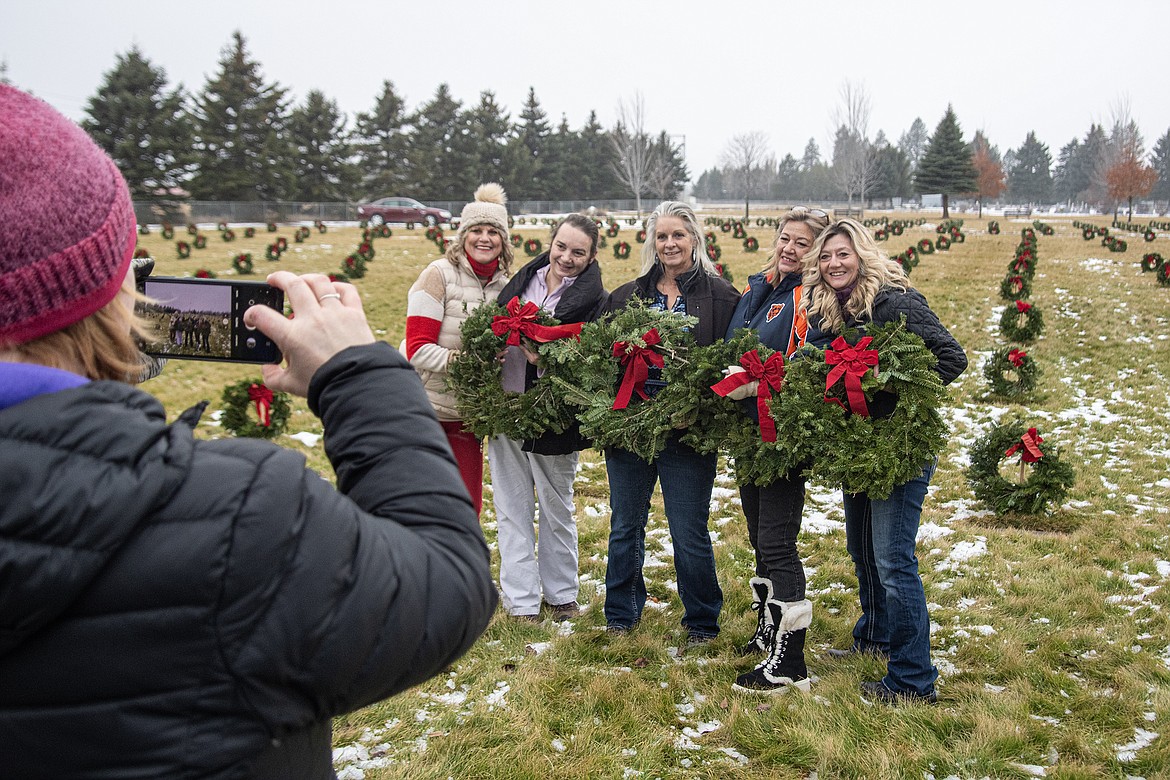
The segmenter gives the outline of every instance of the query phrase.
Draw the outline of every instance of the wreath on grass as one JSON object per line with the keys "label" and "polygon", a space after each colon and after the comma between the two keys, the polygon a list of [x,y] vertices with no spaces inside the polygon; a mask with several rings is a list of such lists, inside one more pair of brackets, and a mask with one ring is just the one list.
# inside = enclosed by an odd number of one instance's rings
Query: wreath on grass
{"label": "wreath on grass", "polygon": [[1028,343],[1036,339],[1043,332],[1043,317],[1039,308],[1023,300],[1017,300],[1014,304],[1010,304],[1005,307],[999,323],[1001,332],[1005,338],[1011,341],[1021,343]]}
{"label": "wreath on grass", "polygon": [[920,254],[927,255],[931,254],[935,251],[935,247],[929,238],[924,238],[918,242],[917,249]]}
{"label": "wreath on grass", "polygon": [[254,266],[251,253],[241,253],[234,258],[232,262],[232,267],[240,274],[252,274]]}
{"label": "wreath on grass", "polygon": [[1163,265],[1164,261],[1160,253],[1155,252],[1144,255],[1141,262],[1141,267],[1143,272],[1155,272]]}
{"label": "wreath on grass", "polygon": [[1082,238],[1087,241],[1095,239],[1097,235],[1095,227],[1089,226],[1085,226],[1082,231]]}
{"label": "wreath on grass", "polygon": [[176,244],[176,248],[177,254],[180,259],[185,259],[190,257],[191,251],[190,245],[185,241],[178,241]]}
{"label": "wreath on grass", "polygon": [[1032,273],[1013,273],[1009,272],[1002,281],[1000,287],[1000,297],[1007,301],[1017,301],[1031,297],[1032,287]]}
{"label": "wreath on grass", "polygon": [[279,247],[279,251],[282,253],[287,250],[288,245],[288,241],[283,237],[277,237],[274,243]]}
{"label": "wreath on grass", "polygon": [[192,223],[188,223],[186,226],[186,231],[188,235],[193,236],[198,235],[198,229],[196,225]]}
{"label": "wreath on grass", "polygon": [[649,308],[640,298],[632,298],[627,307],[583,326],[579,340],[564,339],[547,344],[540,353],[548,362],[550,376],[565,400],[577,408],[582,434],[593,440],[597,448],[614,447],[627,450],[650,462],[664,449],[669,434],[675,430],[691,428],[690,433],[704,439],[716,397],[707,389],[722,377],[720,367],[700,360],[703,351],[696,349],[691,331],[697,322],[695,317]]}
{"label": "wreath on grass", "polygon": [[217,230],[222,233],[222,232],[227,230],[228,226],[226,222],[222,222],[217,223]]}
{"label": "wreath on grass", "polygon": [[[1036,428],[1026,428],[1022,421],[1017,420],[993,427],[972,446],[967,477],[976,497],[998,515],[1013,513],[1036,515],[1044,512],[1049,505],[1060,503],[1075,482],[1075,472],[1071,466],[1059,459],[1059,450],[1050,444],[1045,445]],[[1001,464],[1018,454],[1020,458],[1018,478],[1008,479],[1001,471]]]}
{"label": "wreath on grass", "polygon": [[935,248],[940,251],[948,251],[951,245],[951,239],[945,234],[943,235],[939,235],[935,241]]}
{"label": "wreath on grass", "polygon": [[206,279],[212,279],[217,278],[217,274],[210,270],[205,268],[200,268],[195,271],[194,276],[195,278]]}
{"label": "wreath on grass", "polygon": [[638,243],[645,243],[647,238],[647,234],[645,229],[641,229],[636,233],[635,238]]}
{"label": "wreath on grass", "polygon": [[225,387],[222,396],[224,411],[221,421],[223,427],[237,436],[255,438],[272,439],[284,432],[291,413],[291,407],[286,392],[274,392],[257,379],[249,379]]}
{"label": "wreath on grass", "polygon": [[362,242],[356,250],[356,254],[363,258],[367,262],[374,260],[375,252],[374,247],[372,242]]}
{"label": "wreath on grass", "polygon": [[885,228],[879,228],[874,231],[874,237],[876,241],[884,241],[888,240],[889,236],[889,231]]}
{"label": "wreath on grass", "polygon": [[170,240],[174,238],[174,230],[173,226],[168,223],[164,222],[161,228],[161,234],[162,238],[166,240]]}
{"label": "wreath on grass", "polygon": [[193,241],[193,245],[195,249],[202,249],[206,248],[207,244],[206,236],[199,234],[194,237]]}
{"label": "wreath on grass", "polygon": [[744,251],[751,253],[757,252],[759,249],[759,240],[753,236],[748,236],[743,241],[743,247]]}
{"label": "wreath on grass", "polygon": [[326,233],[328,228],[324,222],[320,220],[314,222],[314,225],[320,234]]}
{"label": "wreath on grass", "polygon": [[523,245],[524,239],[520,234],[516,233],[512,233],[509,239],[511,244],[513,248],[519,248]]}
{"label": "wreath on grass", "polygon": [[524,250],[527,255],[531,257],[534,257],[542,252],[542,242],[536,238],[529,238],[524,243]]}
{"label": "wreath on grass", "polygon": [[342,272],[347,278],[356,279],[360,279],[366,274],[367,266],[367,259],[360,254],[355,252],[347,256],[344,260],[341,268]]}
{"label": "wreath on grass", "polygon": [[1147,229],[1143,234],[1144,240],[1148,242],[1152,242],[1156,239],[1156,235],[1155,231],[1151,229]]}
{"label": "wreath on grass", "polygon": [[305,226],[301,226],[294,232],[294,241],[297,243],[302,243],[310,237],[311,233],[310,229]]}
{"label": "wreath on grass", "polygon": [[223,241],[228,242],[235,240],[236,236],[233,230],[225,228],[221,233],[221,237]]}
{"label": "wreath on grass", "polygon": [[988,225],[988,233],[991,235],[1000,235],[1000,227],[998,221],[991,221]]}
{"label": "wreath on grass", "polygon": [[245,227],[244,234],[245,238],[254,238],[257,230],[253,227]]}
{"label": "wreath on grass", "polygon": [[448,378],[465,428],[478,436],[504,435],[516,440],[533,439],[548,431],[562,433],[574,423],[576,408],[568,403],[548,372],[538,377],[534,385],[525,392],[509,392],[502,387],[502,365],[497,356],[506,346],[519,346],[522,342],[531,350],[543,355],[543,344],[563,338],[571,340],[581,328],[581,324],[563,325],[532,302],[522,304],[515,298],[505,307],[493,301],[477,308],[462,325],[462,346],[458,358],[451,363]]}
{"label": "wreath on grass", "polygon": [[266,260],[273,262],[279,261],[281,257],[282,253],[278,244],[274,243],[268,245],[266,249],[265,256]]}
{"label": "wreath on grass", "polygon": [[746,238],[746,231],[742,222],[736,221],[733,226],[733,233],[732,237],[735,239],[742,239]]}
{"label": "wreath on grass", "polygon": [[895,223],[890,226],[890,231],[891,235],[897,236],[901,236],[904,231],[904,226],[900,223]]}
{"label": "wreath on grass", "polygon": [[[808,347],[789,361],[781,401],[771,409],[779,431],[801,431],[809,443],[803,450],[812,463],[807,475],[828,485],[841,485],[846,492],[863,492],[878,499],[888,497],[895,487],[917,476],[945,445],[947,428],[938,410],[947,395],[936,369],[937,359],[918,336],[908,330],[903,317],[880,326],[871,325],[863,331],[848,330],[823,351]],[[897,396],[892,414],[874,419],[868,411],[879,391]]]}
{"label": "wreath on grass", "polygon": [[[734,464],[737,481],[765,485],[782,478],[794,469],[803,466],[807,456],[807,442],[802,428],[780,430],[772,413],[786,389],[784,384],[785,364],[783,355],[762,344],[756,331],[741,328],[730,341],[716,343],[702,349],[700,360],[703,370],[721,373],[728,366],[739,365],[745,368],[742,381],[758,381],[768,385],[766,399],[762,393],[743,402],[728,400],[717,388],[726,380],[721,377],[711,388],[716,398],[708,410],[709,422],[696,430],[688,430],[682,437],[682,442],[701,452],[725,451]],[[744,411],[744,402],[755,405],[761,424]],[[736,380],[722,386],[729,391]]]}
{"label": "wreath on grass", "polygon": [[713,263],[717,263],[721,257],[721,247],[716,243],[711,243],[706,246],[706,252],[708,257]]}
{"label": "wreath on grass", "polygon": [[1161,286],[1170,286],[1170,264],[1164,263],[1158,267],[1156,277],[1157,275],[1157,280]]}
{"label": "wreath on grass", "polygon": [[615,222],[611,222],[607,227],[605,232],[608,237],[616,237],[619,233],[620,229],[619,225]]}
{"label": "wreath on grass", "polygon": [[625,241],[620,241],[614,244],[613,251],[615,258],[620,259],[626,259],[630,257],[631,252],[631,248],[629,243]]}
{"label": "wreath on grass", "polygon": [[271,233],[277,231],[277,226],[274,222],[269,222],[266,227],[267,231]]}
{"label": "wreath on grass", "polygon": [[983,368],[983,375],[989,383],[993,393],[1003,398],[1014,399],[1024,397],[1035,389],[1040,373],[1039,367],[1035,360],[1024,351],[1017,348],[1004,347],[992,353]]}

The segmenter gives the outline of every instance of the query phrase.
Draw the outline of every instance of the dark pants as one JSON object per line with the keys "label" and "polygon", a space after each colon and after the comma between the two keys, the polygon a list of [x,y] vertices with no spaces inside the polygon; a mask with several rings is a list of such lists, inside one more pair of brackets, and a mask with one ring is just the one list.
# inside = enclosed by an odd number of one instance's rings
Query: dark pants
{"label": "dark pants", "polygon": [[797,547],[797,539],[800,528],[805,497],[805,481],[800,469],[794,469],[787,477],[761,487],[750,483],[740,486],[741,505],[747,521],[749,538],[755,553],[755,576],[771,579],[774,599],[784,602],[802,601],[805,597],[806,578]]}

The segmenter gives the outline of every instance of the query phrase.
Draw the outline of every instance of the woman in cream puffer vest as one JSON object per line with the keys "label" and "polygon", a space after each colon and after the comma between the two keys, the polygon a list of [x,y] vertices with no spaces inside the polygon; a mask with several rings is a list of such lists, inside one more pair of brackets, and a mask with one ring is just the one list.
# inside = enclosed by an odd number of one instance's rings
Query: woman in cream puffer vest
{"label": "woman in cream puffer vest", "polygon": [[460,355],[462,323],[484,302],[495,299],[509,279],[514,254],[509,239],[505,192],[497,183],[480,185],[475,194],[475,200],[464,207],[457,235],[444,256],[429,264],[409,290],[405,346],[405,354],[422,378],[430,402],[435,410],[457,460],[464,481],[478,512],[482,507],[483,463],[481,439],[463,429],[454,398],[447,385],[448,367]]}

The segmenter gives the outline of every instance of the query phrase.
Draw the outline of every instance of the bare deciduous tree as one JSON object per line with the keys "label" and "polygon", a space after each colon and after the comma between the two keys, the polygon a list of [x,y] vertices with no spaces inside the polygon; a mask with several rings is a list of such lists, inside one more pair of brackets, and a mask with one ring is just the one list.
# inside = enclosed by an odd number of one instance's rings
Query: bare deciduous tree
{"label": "bare deciduous tree", "polygon": [[642,210],[641,197],[649,182],[653,166],[654,151],[653,142],[645,129],[645,106],[643,96],[638,91],[628,105],[624,100],[619,100],[617,111],[617,125],[609,135],[618,159],[613,165],[616,177],[634,195],[638,215]]}
{"label": "bare deciduous tree", "polygon": [[868,124],[872,108],[870,98],[863,84],[847,80],[840,87],[841,104],[834,110],[833,120],[836,125],[832,169],[834,181],[845,194],[851,207],[855,193],[863,202],[872,184],[872,180],[876,170],[876,151],[868,138]]}
{"label": "bare deciduous tree", "polygon": [[739,178],[744,188],[745,207],[744,220],[749,218],[750,199],[753,192],[753,187],[757,186],[766,169],[773,159],[769,152],[768,135],[760,130],[734,136],[729,142],[723,154],[722,165]]}

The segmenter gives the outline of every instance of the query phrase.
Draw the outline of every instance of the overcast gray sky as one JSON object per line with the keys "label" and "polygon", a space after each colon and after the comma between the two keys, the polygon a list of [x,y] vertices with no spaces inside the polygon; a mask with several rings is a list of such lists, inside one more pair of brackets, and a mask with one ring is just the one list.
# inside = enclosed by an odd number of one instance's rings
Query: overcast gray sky
{"label": "overcast gray sky", "polygon": [[1169,2],[1136,0],[1122,4],[1004,0],[963,3],[911,0],[808,2],[594,0],[590,2],[429,0],[319,0],[170,2],[165,0],[4,0],[0,5],[0,55],[12,83],[35,93],[77,120],[105,74],[134,43],[175,82],[196,93],[214,71],[234,29],[241,30],[266,79],[288,88],[296,101],[316,87],[349,115],[370,109],[384,79],[391,79],[412,110],[430,98],[441,81],[467,106],[489,88],[515,119],[531,85],[555,128],[563,115],[576,130],[594,108],[604,126],[613,126],[618,100],[643,94],[649,128],[684,137],[692,177],[716,164],[732,135],[759,130],[769,134],[775,156],[800,155],[811,137],[827,156],[842,84],[848,79],[864,86],[872,101],[870,136],[882,129],[893,143],[920,116],[931,133],[951,102],[967,140],[980,128],[1001,151],[1019,147],[1031,129],[1056,157],[1061,147],[1096,122],[1110,124],[1116,108],[1125,103],[1144,134],[1147,152],[1170,127]]}

